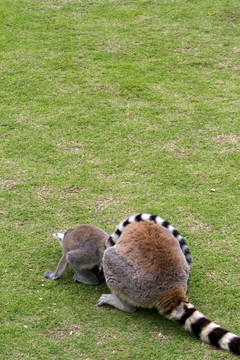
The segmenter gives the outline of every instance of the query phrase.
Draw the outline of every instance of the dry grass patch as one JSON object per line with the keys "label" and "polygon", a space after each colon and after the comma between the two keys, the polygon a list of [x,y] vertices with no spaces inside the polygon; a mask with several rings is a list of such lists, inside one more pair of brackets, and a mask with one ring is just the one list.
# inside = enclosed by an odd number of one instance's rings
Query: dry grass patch
{"label": "dry grass patch", "polygon": [[171,152],[177,157],[183,157],[188,156],[188,155],[184,149],[178,149],[175,141],[171,141],[167,143],[163,146],[163,149],[167,149],[166,150]]}
{"label": "dry grass patch", "polygon": [[240,145],[240,136],[238,136],[235,134],[222,134],[224,135],[219,135],[214,137],[214,140],[219,144],[225,144]]}
{"label": "dry grass patch", "polygon": [[63,142],[57,142],[57,146],[63,149],[68,152],[73,153],[77,153],[77,154],[82,152],[83,151],[83,147],[81,143],[77,141],[65,141]]}
{"label": "dry grass patch", "polygon": [[14,191],[16,190],[16,186],[14,185],[18,185],[16,184],[20,183],[24,181],[20,178],[16,178],[8,179],[0,178],[0,182],[1,186],[9,191]]}
{"label": "dry grass patch", "polygon": [[208,225],[204,223],[199,220],[194,220],[193,222],[189,223],[186,225],[187,227],[188,228],[195,231],[207,231],[209,232],[211,230],[209,225]]}
{"label": "dry grass patch", "polygon": [[96,200],[96,202],[98,205],[97,204],[96,208],[98,211],[102,211],[109,207],[110,206],[118,204],[120,204],[123,202],[119,199],[115,199],[112,197],[111,197],[107,199],[106,199],[102,196],[100,197]]}

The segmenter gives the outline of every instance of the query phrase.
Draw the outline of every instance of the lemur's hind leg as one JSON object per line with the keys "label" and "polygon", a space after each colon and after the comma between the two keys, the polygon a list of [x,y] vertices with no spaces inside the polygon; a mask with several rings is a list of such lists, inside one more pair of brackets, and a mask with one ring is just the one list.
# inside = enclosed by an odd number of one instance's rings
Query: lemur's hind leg
{"label": "lemur's hind leg", "polygon": [[90,264],[88,259],[86,255],[80,248],[79,250],[75,250],[68,252],[67,257],[69,264],[71,265],[75,272],[74,278],[74,281],[82,283],[88,285],[97,285],[99,282],[96,276],[90,271],[89,267],[91,268],[96,264]]}
{"label": "lemur's hind leg", "polygon": [[100,298],[97,304],[99,306],[106,304],[114,307],[118,309],[119,310],[130,313],[134,313],[135,312],[137,308],[135,306],[128,304],[125,302],[119,299],[116,295],[112,294],[103,294]]}
{"label": "lemur's hind leg", "polygon": [[88,285],[98,285],[99,283],[98,279],[97,278],[90,270],[86,269],[80,270],[78,271],[77,272],[75,268],[75,272],[76,272],[73,278],[75,282],[79,282]]}
{"label": "lemur's hind leg", "polygon": [[114,247],[110,247],[105,251],[103,261],[103,268],[106,281],[108,286],[112,292],[112,294],[103,294],[100,298],[97,304],[99,306],[107,304],[116,308],[123,311],[131,313],[135,312],[137,308],[134,301],[129,294],[128,288],[131,288],[132,284],[134,286],[132,279],[134,278],[134,270],[129,263],[126,262],[124,258],[119,255]]}

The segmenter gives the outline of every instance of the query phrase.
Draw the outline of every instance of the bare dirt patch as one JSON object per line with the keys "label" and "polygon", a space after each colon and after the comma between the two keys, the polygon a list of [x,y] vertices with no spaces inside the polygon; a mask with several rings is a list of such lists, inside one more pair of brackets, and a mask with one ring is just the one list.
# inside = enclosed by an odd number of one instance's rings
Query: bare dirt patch
{"label": "bare dirt patch", "polygon": [[48,334],[53,338],[58,339],[64,339],[67,337],[72,337],[72,336],[76,337],[80,335],[80,331],[78,326],[74,325],[70,325],[68,329],[59,327],[53,330],[49,330]]}
{"label": "bare dirt patch", "polygon": [[38,197],[41,198],[51,197],[52,195],[52,190],[47,188],[44,188],[40,189],[37,193]]}

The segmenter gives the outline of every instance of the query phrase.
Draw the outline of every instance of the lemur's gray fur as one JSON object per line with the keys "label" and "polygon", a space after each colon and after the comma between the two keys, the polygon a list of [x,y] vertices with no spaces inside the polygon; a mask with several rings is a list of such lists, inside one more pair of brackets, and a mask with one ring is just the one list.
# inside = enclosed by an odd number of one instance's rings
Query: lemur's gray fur
{"label": "lemur's gray fur", "polygon": [[53,234],[59,241],[61,246],[63,247],[62,256],[56,269],[55,272],[47,271],[43,276],[54,281],[59,278],[65,270],[68,264],[75,270],[74,281],[96,286],[102,278],[102,274],[95,269],[101,265],[103,255],[105,248],[105,242],[109,235],[101,229],[92,225],[83,225],[74,230],[69,230],[64,233],[57,233]]}

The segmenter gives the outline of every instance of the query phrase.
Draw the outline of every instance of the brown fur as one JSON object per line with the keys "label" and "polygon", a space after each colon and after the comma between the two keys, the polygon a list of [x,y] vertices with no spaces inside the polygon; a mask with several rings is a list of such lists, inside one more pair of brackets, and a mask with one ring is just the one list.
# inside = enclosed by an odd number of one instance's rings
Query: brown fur
{"label": "brown fur", "polygon": [[176,263],[180,268],[184,267],[188,272],[188,266],[184,256],[180,250],[179,252],[179,245],[174,236],[169,231],[169,230],[160,225],[156,224],[152,221],[147,221],[139,223],[132,223],[126,228],[118,241],[116,245],[117,252],[131,261],[141,263],[141,268],[156,272],[163,271],[175,273],[176,271]]}
{"label": "brown fur", "polygon": [[158,303],[156,303],[156,308],[160,311],[158,312],[163,313],[167,316],[169,314],[183,302],[188,302],[188,301],[184,292],[182,288],[180,287],[179,287],[174,289],[170,289],[169,291],[164,293],[164,296],[159,299]]}

